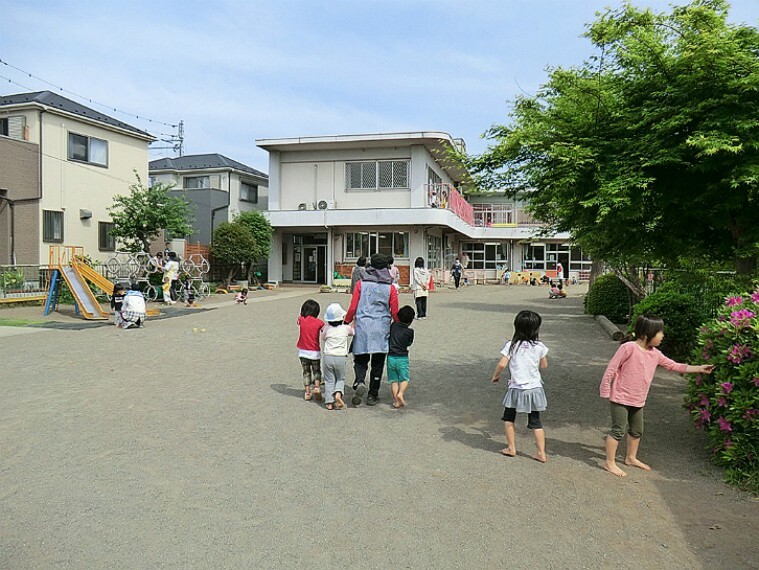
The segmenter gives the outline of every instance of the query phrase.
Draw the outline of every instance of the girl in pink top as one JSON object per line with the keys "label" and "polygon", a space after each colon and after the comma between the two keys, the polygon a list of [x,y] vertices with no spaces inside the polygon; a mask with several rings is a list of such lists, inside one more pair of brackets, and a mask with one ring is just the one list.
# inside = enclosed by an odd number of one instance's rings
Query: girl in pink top
{"label": "girl in pink top", "polygon": [[616,465],[615,456],[619,443],[627,427],[627,447],[625,464],[649,471],[650,467],[636,458],[643,429],[643,408],[657,365],[681,373],[697,373],[708,374],[714,369],[713,365],[694,366],[675,362],[665,356],[657,349],[664,337],[664,324],[661,318],[655,315],[641,315],[636,321],[634,331],[634,342],[627,342],[626,338],[610,362],[603,376],[600,387],[600,397],[610,399],[612,423],[610,432],[606,439],[606,458],[603,469],[619,477],[623,477],[627,474]]}

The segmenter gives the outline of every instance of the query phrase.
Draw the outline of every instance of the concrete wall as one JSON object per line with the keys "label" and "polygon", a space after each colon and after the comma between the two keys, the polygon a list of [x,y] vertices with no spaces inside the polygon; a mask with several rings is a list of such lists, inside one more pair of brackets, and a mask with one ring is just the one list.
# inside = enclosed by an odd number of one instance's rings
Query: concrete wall
{"label": "concrete wall", "polygon": [[[444,182],[453,183],[423,145],[406,146],[391,146],[382,148],[279,152],[272,152],[270,156],[270,180],[271,198],[268,206],[273,210],[297,210],[300,204],[312,205],[322,201],[332,202],[336,209],[411,208],[427,206],[425,186],[427,180],[427,167],[431,168],[439,174]],[[410,160],[409,189],[347,190],[345,177],[346,162],[355,161],[400,160]]]}
{"label": "concrete wall", "polygon": [[[11,200],[32,200],[15,204],[13,213],[15,229],[14,234],[15,263],[20,265],[37,264],[40,256],[40,230],[37,220],[39,216],[39,208],[38,201],[34,199],[39,195],[39,145],[31,143],[0,136],[0,188],[7,190],[7,198]],[[0,264],[14,264],[11,254],[11,206],[5,201],[0,199]]]}

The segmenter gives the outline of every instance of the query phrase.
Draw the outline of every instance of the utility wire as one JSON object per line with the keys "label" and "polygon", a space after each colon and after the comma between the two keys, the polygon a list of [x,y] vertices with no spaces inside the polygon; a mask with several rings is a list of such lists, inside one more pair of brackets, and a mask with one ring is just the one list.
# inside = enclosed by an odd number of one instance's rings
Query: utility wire
{"label": "utility wire", "polygon": [[[33,74],[15,66],[0,58],[0,64],[2,64],[52,87],[59,91],[64,92],[91,103],[124,115],[173,128],[177,128],[178,124],[172,124],[127,112],[105,104],[63,88]],[[7,78],[3,77],[9,81],[26,89],[34,90],[19,84]]]}

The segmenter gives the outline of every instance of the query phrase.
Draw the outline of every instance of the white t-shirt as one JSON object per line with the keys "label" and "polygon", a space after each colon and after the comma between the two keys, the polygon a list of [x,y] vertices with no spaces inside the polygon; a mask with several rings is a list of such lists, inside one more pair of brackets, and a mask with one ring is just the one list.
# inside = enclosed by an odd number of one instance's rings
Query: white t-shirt
{"label": "white t-shirt", "polygon": [[349,325],[344,324],[337,326],[333,326],[328,323],[322,328],[321,337],[324,342],[324,347],[323,352],[325,356],[348,356],[349,337],[354,335],[354,329]]}
{"label": "white t-shirt", "polygon": [[542,387],[542,382],[539,365],[541,359],[547,355],[549,349],[541,342],[521,342],[515,351],[513,355],[509,356],[509,351],[512,341],[508,341],[501,352],[502,355],[510,358],[508,367],[510,372],[509,387],[512,387],[524,390]]}

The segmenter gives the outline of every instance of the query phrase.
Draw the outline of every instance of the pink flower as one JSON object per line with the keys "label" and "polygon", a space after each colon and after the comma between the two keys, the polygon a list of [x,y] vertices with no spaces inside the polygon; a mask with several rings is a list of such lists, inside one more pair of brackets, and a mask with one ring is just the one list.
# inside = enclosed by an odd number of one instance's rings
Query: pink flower
{"label": "pink flower", "polygon": [[728,404],[726,398],[722,397],[721,396],[718,400],[718,405],[721,407],[726,408]]}
{"label": "pink flower", "polygon": [[747,421],[752,421],[754,417],[754,416],[759,415],[759,410],[755,409],[750,409],[752,410],[748,410],[743,414],[742,419],[746,420]]}
{"label": "pink flower", "polygon": [[694,381],[694,382],[697,386],[701,386],[703,383],[703,382],[700,376],[697,376]]}
{"label": "pink flower", "polygon": [[705,409],[700,410],[700,419],[703,421],[709,421],[711,420],[711,416],[709,411],[708,410],[704,408]]}
{"label": "pink flower", "polygon": [[757,388],[758,386],[759,388],[759,377],[754,377],[753,382]]}
{"label": "pink flower", "polygon": [[732,427],[730,423],[722,417],[721,417],[716,421],[719,425],[720,430],[724,432],[730,432],[732,431]]}
{"label": "pink flower", "polygon": [[739,296],[732,296],[727,298],[725,302],[725,306],[731,307],[732,306],[741,305],[744,301],[743,297]]}
{"label": "pink flower", "polygon": [[730,438],[727,438],[724,443],[724,448],[729,448],[733,446],[733,443]]}
{"label": "pink flower", "polygon": [[701,398],[700,401],[700,405],[703,407],[705,407],[709,405],[709,400],[707,396],[703,394],[700,394]]}
{"label": "pink flower", "polygon": [[724,393],[726,394],[730,393],[733,388],[733,383],[729,382],[725,382],[721,384]]}
{"label": "pink flower", "polygon": [[750,347],[746,345],[739,344],[735,344],[730,349],[727,356],[727,360],[735,364],[740,364],[744,360],[752,356],[752,352]]}
{"label": "pink flower", "polygon": [[755,303],[759,304],[759,289],[756,289],[758,290],[753,293],[752,293],[750,297],[752,302]]}
{"label": "pink flower", "polygon": [[704,349],[701,354],[702,360],[709,360],[711,357],[711,353],[706,349]]}
{"label": "pink flower", "polygon": [[745,309],[741,310],[732,312],[731,315],[731,323],[735,326],[740,329],[745,328],[750,326],[750,320],[757,315],[752,311]]}

